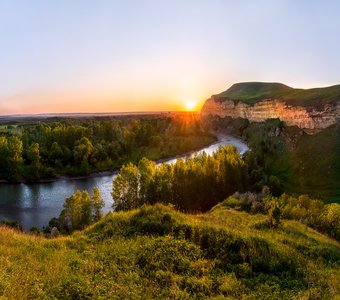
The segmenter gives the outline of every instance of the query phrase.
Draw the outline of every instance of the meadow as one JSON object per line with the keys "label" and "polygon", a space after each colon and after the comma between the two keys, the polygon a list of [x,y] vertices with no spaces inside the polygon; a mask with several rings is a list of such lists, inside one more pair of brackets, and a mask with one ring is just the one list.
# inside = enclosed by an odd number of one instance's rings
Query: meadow
{"label": "meadow", "polygon": [[5,227],[0,227],[0,263],[2,267],[0,273],[0,299],[181,299],[336,299],[340,292],[340,272],[339,268],[340,254],[340,247],[337,242],[296,221],[283,220],[277,228],[263,226],[268,216],[261,214],[254,215],[228,208],[220,204],[205,214],[184,214],[164,205],[146,206],[126,212],[110,213],[103,219],[83,231],[76,232],[69,236],[47,238],[33,234],[24,234]]}

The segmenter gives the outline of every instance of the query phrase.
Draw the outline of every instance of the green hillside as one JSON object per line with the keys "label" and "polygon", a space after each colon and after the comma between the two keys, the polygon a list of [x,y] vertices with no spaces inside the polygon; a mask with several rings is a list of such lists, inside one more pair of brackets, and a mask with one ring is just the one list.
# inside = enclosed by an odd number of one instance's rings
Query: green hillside
{"label": "green hillside", "polygon": [[290,150],[292,160],[286,183],[287,185],[287,191],[298,193],[306,193],[325,198],[330,202],[340,202],[340,122],[325,129],[317,134],[311,135],[303,134],[298,140],[295,148]]}
{"label": "green hillside", "polygon": [[[313,135],[306,134],[301,130],[296,127],[285,127],[279,122],[273,120],[269,120],[264,123],[252,123],[243,131],[243,135],[247,140],[251,147],[257,153],[265,172],[268,176],[273,175],[280,179],[284,191],[289,193],[306,194],[321,198],[329,202],[335,202],[339,203],[340,195],[340,124],[338,123],[325,129],[322,131]],[[272,134],[279,127],[279,134],[276,136]]]}
{"label": "green hillside", "polygon": [[243,83],[238,83],[233,85],[227,90],[215,96],[217,96],[222,102],[225,99],[233,100],[253,104],[265,99],[281,99],[286,101],[293,105],[309,106],[311,105],[316,106],[340,101],[340,85],[336,85],[322,88],[304,89],[296,89],[280,83],[254,82],[245,82]]}
{"label": "green hillside", "polygon": [[4,227],[0,227],[0,299],[260,299],[335,299],[340,292],[340,247],[338,243],[295,221],[283,221],[277,229],[265,226],[267,216],[259,214],[254,215],[229,209],[221,204],[205,214],[192,215],[180,213],[170,207],[159,205],[143,207],[137,210],[109,214],[104,219],[85,230],[66,237],[47,239],[43,237],[20,233]]}
{"label": "green hillside", "polygon": [[[295,126],[287,126],[278,119],[270,119],[263,122],[249,122],[248,120],[239,118],[239,119],[211,117],[208,121],[208,126],[213,130],[222,131],[226,130],[242,137],[250,147],[251,151],[247,153],[245,157],[248,162],[254,169],[258,168],[258,172],[264,176],[264,180],[263,184],[269,184],[270,176],[274,176],[279,179],[282,191],[292,194],[308,194],[318,198],[322,199],[326,202],[333,202],[340,203],[340,124],[339,122],[317,133],[311,135],[306,133],[301,129]],[[256,161],[255,165],[250,161]]]}

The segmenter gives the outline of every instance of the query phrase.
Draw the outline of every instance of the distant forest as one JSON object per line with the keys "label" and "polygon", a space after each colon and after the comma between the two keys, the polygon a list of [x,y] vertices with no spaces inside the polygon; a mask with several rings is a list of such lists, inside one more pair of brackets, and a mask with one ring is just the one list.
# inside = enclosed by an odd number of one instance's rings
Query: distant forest
{"label": "distant forest", "polygon": [[136,162],[143,157],[155,160],[186,152],[200,148],[214,141],[215,137],[203,129],[198,115],[192,114],[185,114],[173,116],[169,115],[106,117],[87,119],[76,118],[72,119],[64,118],[57,120],[52,120],[29,122],[22,122],[0,126],[0,179],[5,181],[16,182],[24,181],[33,182],[62,175],[79,176],[97,172],[117,169],[128,161]]}

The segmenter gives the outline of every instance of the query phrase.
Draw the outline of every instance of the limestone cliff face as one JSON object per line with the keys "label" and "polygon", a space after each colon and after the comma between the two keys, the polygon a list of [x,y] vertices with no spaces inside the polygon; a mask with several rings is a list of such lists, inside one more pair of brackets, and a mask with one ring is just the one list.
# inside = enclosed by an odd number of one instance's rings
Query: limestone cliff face
{"label": "limestone cliff face", "polygon": [[312,107],[292,106],[282,100],[276,99],[269,99],[260,101],[254,104],[249,104],[239,101],[235,101],[221,98],[217,96],[213,96],[207,100],[201,110],[201,114],[203,117],[211,115],[213,116],[238,118],[238,117],[247,119],[254,122],[261,122],[271,118],[278,118],[290,126],[295,125],[303,129],[312,130],[320,130],[336,123],[340,117],[340,98],[338,102],[325,104],[321,107]]}

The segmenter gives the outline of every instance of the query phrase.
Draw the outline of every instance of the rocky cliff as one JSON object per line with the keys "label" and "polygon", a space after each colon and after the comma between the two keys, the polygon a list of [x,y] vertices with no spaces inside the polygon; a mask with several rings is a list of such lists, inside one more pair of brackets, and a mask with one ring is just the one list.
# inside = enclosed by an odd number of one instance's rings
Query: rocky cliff
{"label": "rocky cliff", "polygon": [[[252,83],[241,83],[233,86],[228,90],[207,100],[201,110],[201,115],[204,117],[211,115],[221,117],[244,118],[254,122],[261,122],[271,118],[278,118],[290,126],[295,125],[303,129],[312,130],[321,130],[339,121],[340,113],[340,92],[336,95],[338,88],[331,87],[332,91],[331,98],[329,91],[325,89],[324,97],[321,89],[303,90],[294,89],[280,84]],[[310,95],[310,101],[307,100]]]}

